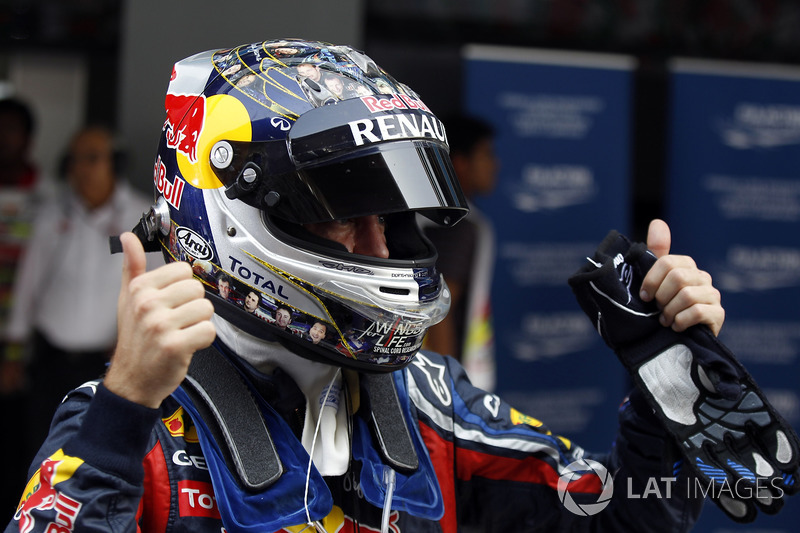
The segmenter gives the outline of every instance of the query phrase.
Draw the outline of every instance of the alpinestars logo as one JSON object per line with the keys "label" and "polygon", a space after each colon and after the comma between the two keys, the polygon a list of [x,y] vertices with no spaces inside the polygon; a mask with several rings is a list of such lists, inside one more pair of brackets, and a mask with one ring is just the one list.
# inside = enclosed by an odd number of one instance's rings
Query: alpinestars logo
{"label": "alpinestars logo", "polygon": [[631,284],[633,276],[632,268],[625,260],[622,254],[617,254],[613,259],[615,268],[617,268],[619,272],[619,281],[626,287],[627,297],[626,305],[630,303],[632,299],[631,292]]}
{"label": "alpinestars logo", "polygon": [[[581,459],[566,466],[564,471],[559,478],[557,489],[559,499],[568,511],[581,516],[592,516],[602,511],[610,502],[613,492],[613,480],[607,469],[601,463],[588,459]],[[585,502],[577,503],[570,492],[570,483],[589,475],[596,475],[602,484],[602,489],[595,502]],[[581,500],[584,500],[592,494],[581,492]]]}

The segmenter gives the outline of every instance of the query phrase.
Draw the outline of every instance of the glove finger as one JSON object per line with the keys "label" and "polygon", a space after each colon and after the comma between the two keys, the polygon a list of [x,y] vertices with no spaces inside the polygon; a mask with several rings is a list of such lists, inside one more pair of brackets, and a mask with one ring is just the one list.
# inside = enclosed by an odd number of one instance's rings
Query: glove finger
{"label": "glove finger", "polygon": [[779,424],[772,424],[765,428],[751,429],[751,440],[754,444],[749,457],[746,457],[744,462],[761,478],[769,478],[770,485],[792,494],[798,490],[797,483],[793,483],[794,479],[791,473],[797,471],[798,453],[790,438]]}
{"label": "glove finger", "polygon": [[764,459],[758,452],[749,450],[750,460],[740,457],[736,460],[729,458],[725,462],[738,478],[732,488],[730,496],[736,499],[751,500],[764,512],[775,515],[784,505],[783,499],[785,492],[780,485],[783,481],[781,473],[777,471],[772,470],[770,465],[766,464]]}
{"label": "glove finger", "polygon": [[795,472],[800,464],[800,445],[794,431],[785,423],[780,415],[769,403],[760,391],[751,383],[747,382],[743,385],[745,392],[735,411],[725,415],[722,420],[735,429],[743,428],[747,438],[735,438],[728,448],[736,451],[739,463],[755,474],[759,479],[766,480],[771,488],[792,494],[800,488],[790,473]]}
{"label": "glove finger", "polygon": [[723,463],[713,449],[713,445],[708,444],[699,448],[694,465],[697,473],[696,488],[705,494],[726,514],[735,521],[742,523],[748,523],[754,521],[758,513],[758,509],[754,500],[752,491],[742,495],[751,497],[742,497],[732,487],[738,487],[737,480],[730,468],[724,468]]}
{"label": "glove finger", "polygon": [[768,447],[772,454],[771,454],[775,461],[779,464],[781,469],[789,471],[797,469],[798,464],[798,458],[800,454],[798,450],[798,444],[796,439],[796,435],[792,432],[787,433],[782,427],[773,432],[772,446]]}
{"label": "glove finger", "polygon": [[734,521],[742,523],[749,523],[754,521],[758,513],[756,505],[750,500],[734,499],[725,494],[721,494],[711,498],[714,503],[727,515]]}
{"label": "glove finger", "polygon": [[[704,478],[710,480],[704,491],[713,499],[731,516],[740,521],[745,521],[751,517],[753,505],[767,514],[775,514],[783,508],[786,491],[781,486],[784,482],[783,473],[773,468],[758,451],[753,450],[752,443],[758,441],[752,437],[737,443],[729,437],[716,445],[708,443],[701,447],[695,459],[698,473],[702,483]],[[740,455],[739,450],[746,455]]]}
{"label": "glove finger", "polygon": [[767,514],[777,514],[784,506],[783,492],[777,493],[768,487],[759,487],[756,492],[754,499],[755,503],[761,511]]}
{"label": "glove finger", "polygon": [[[706,445],[695,459],[696,476],[694,492],[705,495],[733,520],[743,523],[751,522],[756,518],[759,509],[769,514],[777,513],[784,504],[780,492],[770,490],[766,484],[759,483],[753,478],[753,474],[729,459],[719,457],[711,445]],[[728,449],[718,447],[717,451],[725,455]]]}

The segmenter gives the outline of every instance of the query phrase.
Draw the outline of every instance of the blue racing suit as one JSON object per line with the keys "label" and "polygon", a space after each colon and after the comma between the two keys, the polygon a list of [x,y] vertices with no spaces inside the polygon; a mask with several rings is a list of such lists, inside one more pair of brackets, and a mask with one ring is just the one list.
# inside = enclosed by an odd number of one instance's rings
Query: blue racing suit
{"label": "blue racing suit", "polygon": [[[618,437],[609,455],[590,457],[604,466],[613,478],[613,494],[606,495],[603,510],[582,513],[563,503],[566,492],[573,504],[596,503],[610,485],[595,474],[586,474],[559,491],[559,480],[571,471],[567,466],[585,455],[583,450],[568,440],[553,434],[539,421],[517,411],[496,396],[473,387],[459,363],[454,359],[422,351],[406,369],[394,373],[394,379],[417,449],[421,452],[419,473],[404,485],[400,475],[389,515],[389,532],[523,531],[682,531],[690,529],[700,512],[703,500],[684,497],[674,490],[669,498],[627,498],[627,490],[641,495],[649,480],[673,476],[673,446],[642,399],[635,396],[621,405]],[[211,474],[207,454],[198,438],[198,427],[174,396],[166,399],[158,410],[146,408],[114,395],[99,382],[90,382],[72,391],[58,409],[48,437],[31,468],[29,483],[7,532],[199,532],[269,531],[261,526],[268,522],[274,531],[301,531],[307,524],[302,483],[289,491],[278,482],[258,494],[240,493],[253,501],[272,501],[271,515],[261,522],[253,518],[250,524],[230,518],[231,493],[221,494]],[[346,475],[325,479],[318,492],[323,514],[313,517],[327,531],[381,531],[382,509],[369,494],[386,495],[368,475],[382,470],[367,424],[360,423],[358,410],[351,416],[354,453]],[[303,396],[290,379],[279,371],[268,377],[243,364],[255,387],[295,435],[280,441],[301,457],[305,452],[296,434],[302,426]]]}

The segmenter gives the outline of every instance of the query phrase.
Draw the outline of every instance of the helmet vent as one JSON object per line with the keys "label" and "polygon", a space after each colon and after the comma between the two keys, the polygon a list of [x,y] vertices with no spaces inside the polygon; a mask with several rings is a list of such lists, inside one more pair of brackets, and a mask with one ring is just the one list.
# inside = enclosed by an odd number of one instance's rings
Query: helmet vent
{"label": "helmet vent", "polygon": [[436,285],[432,285],[420,287],[420,297],[422,298],[430,296],[436,294],[440,289],[439,284],[434,284]]}
{"label": "helmet vent", "polygon": [[383,287],[383,286],[379,288],[380,292],[389,294],[406,296],[410,293],[409,289],[390,287]]}
{"label": "helmet vent", "polygon": [[333,104],[337,103],[337,99],[327,88],[320,85],[311,79],[306,77],[298,76],[298,82],[308,101],[315,107],[321,107],[325,105]]}

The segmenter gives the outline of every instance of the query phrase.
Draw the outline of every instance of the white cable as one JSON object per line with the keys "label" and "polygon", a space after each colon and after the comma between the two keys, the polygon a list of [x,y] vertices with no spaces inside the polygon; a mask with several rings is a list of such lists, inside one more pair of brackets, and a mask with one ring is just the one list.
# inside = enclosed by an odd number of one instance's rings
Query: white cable
{"label": "white cable", "polygon": [[395,471],[390,466],[384,466],[383,477],[384,484],[386,485],[385,490],[384,506],[383,509],[382,518],[381,533],[389,533],[389,526],[391,510],[391,505],[396,483]]}
{"label": "white cable", "polygon": [[304,505],[307,518],[307,524],[317,530],[320,529],[311,521],[310,512],[308,506],[308,495],[310,480],[310,476],[313,463],[314,450],[319,431],[322,418],[322,414],[327,404],[328,397],[336,379],[339,375],[341,369],[338,367],[326,390],[318,416],[312,441],[311,448],[309,452],[309,460],[305,484],[304,497]]}

